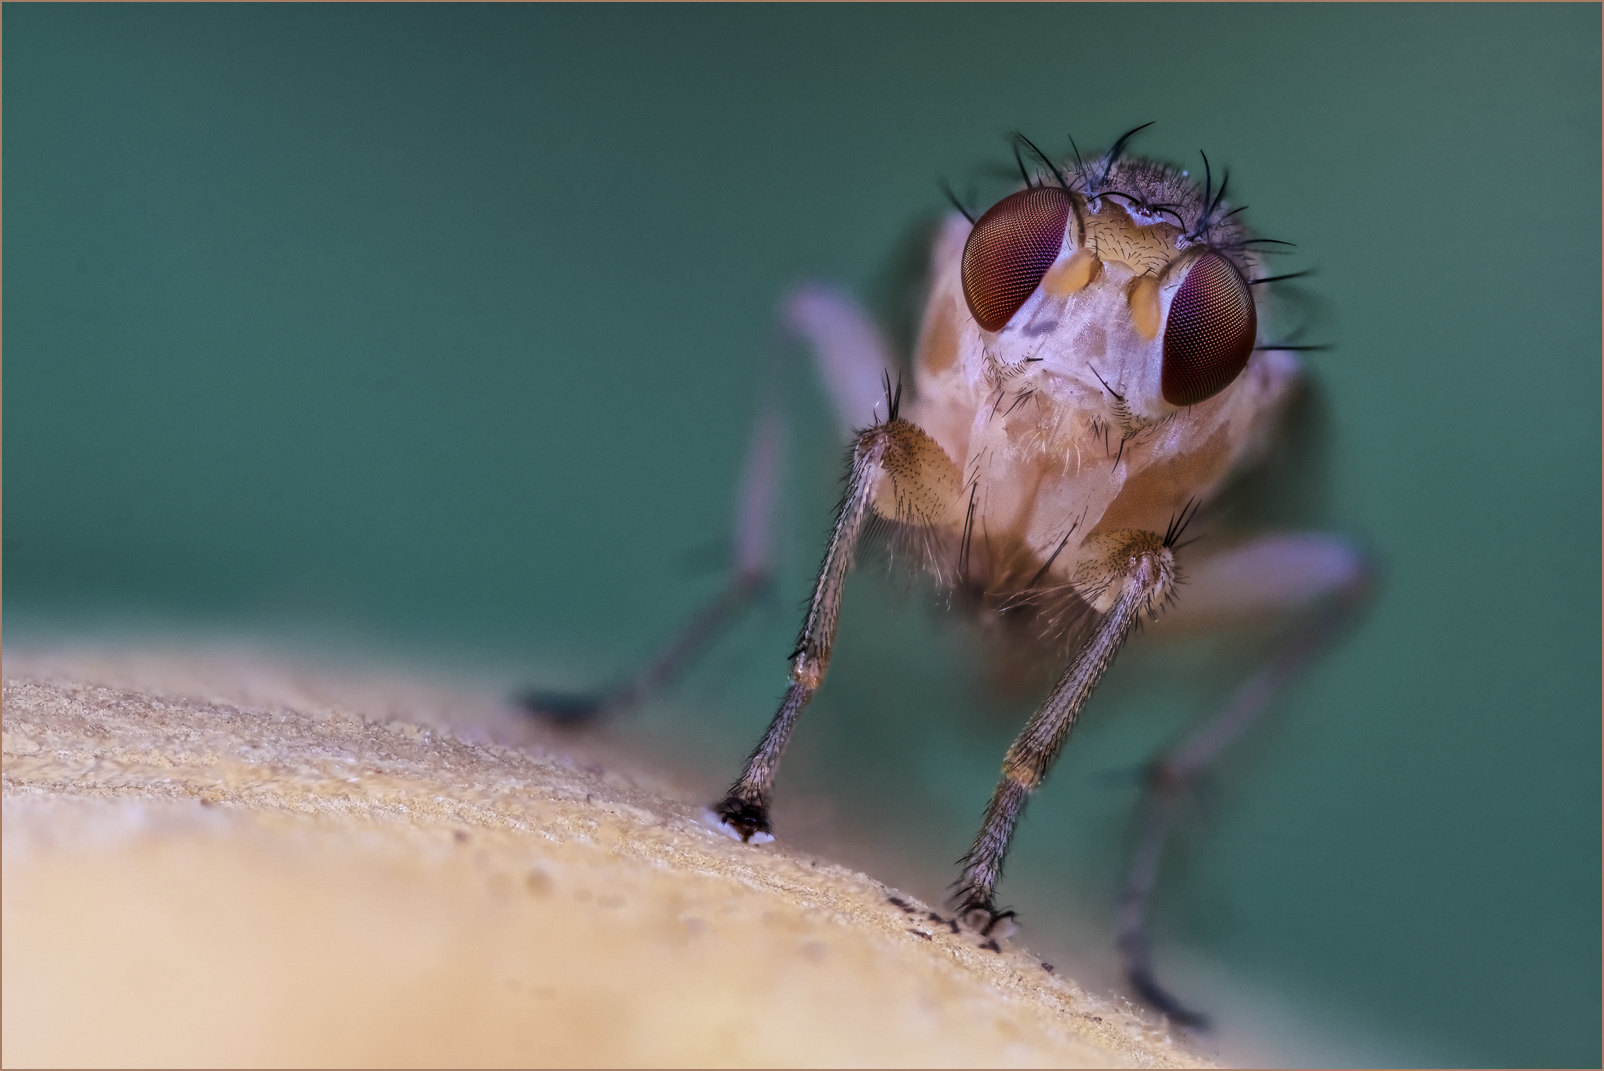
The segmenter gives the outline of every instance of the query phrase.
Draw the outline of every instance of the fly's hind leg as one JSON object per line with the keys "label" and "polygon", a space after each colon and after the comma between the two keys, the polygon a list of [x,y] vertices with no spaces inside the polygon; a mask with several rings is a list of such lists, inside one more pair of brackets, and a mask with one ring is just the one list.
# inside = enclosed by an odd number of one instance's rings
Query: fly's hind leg
{"label": "fly's hind leg", "polygon": [[[766,398],[753,429],[734,527],[735,571],[722,591],[693,615],[650,662],[632,676],[606,690],[588,694],[532,689],[520,693],[515,700],[522,708],[552,724],[572,729],[633,708],[652,692],[666,685],[736,620],[768,586],[772,576],[772,529],[776,508],[783,421],[774,395],[778,394],[776,368],[771,365]],[[893,374],[893,365],[880,332],[866,312],[845,293],[820,283],[796,289],[785,301],[779,319],[784,330],[808,340],[814,350],[814,362],[846,431],[874,423],[884,384]]]}
{"label": "fly's hind leg", "polygon": [[1205,771],[1232,742],[1261,718],[1273,700],[1326,649],[1367,600],[1372,575],[1364,559],[1351,546],[1334,538],[1308,534],[1271,534],[1188,567],[1188,590],[1170,626],[1218,624],[1275,610],[1300,610],[1296,625],[1274,650],[1267,662],[1234,692],[1223,708],[1148,764],[1138,838],[1121,898],[1118,943],[1129,985],[1140,998],[1179,1025],[1202,1027],[1206,1020],[1159,984],[1153,972],[1148,931],[1149,904],[1168,836],[1180,803]]}

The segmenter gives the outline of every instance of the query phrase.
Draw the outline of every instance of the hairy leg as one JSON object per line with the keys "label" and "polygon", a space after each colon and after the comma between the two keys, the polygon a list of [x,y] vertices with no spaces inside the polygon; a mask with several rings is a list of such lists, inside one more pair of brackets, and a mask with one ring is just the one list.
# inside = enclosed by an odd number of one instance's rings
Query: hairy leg
{"label": "hairy leg", "polygon": [[987,807],[980,830],[966,856],[954,898],[959,917],[972,928],[986,934],[1012,913],[996,910],[995,891],[1011,839],[1028,798],[1046,776],[1097,683],[1144,614],[1151,615],[1175,581],[1175,561],[1170,544],[1153,532],[1127,530],[1110,534],[1106,557],[1077,571],[1077,587],[1098,591],[1108,605],[1045,701],[1009,749],[1003,763],[1003,775]]}
{"label": "hairy leg", "polygon": [[714,827],[740,840],[762,842],[772,839],[769,807],[780,761],[798,719],[825,677],[834,645],[845,578],[852,565],[856,548],[873,511],[894,519],[916,518],[920,524],[947,525],[957,513],[961,488],[959,472],[937,443],[912,423],[896,416],[897,403],[895,395],[886,398],[891,417],[862,431],[850,451],[846,487],[792,659],[790,683],[771,724],[726,795],[710,809]]}

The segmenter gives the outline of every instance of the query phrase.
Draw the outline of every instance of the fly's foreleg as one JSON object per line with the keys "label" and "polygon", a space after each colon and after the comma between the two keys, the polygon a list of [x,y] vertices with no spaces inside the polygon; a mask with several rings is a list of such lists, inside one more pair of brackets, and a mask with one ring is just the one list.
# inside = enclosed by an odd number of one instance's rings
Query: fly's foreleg
{"label": "fly's foreleg", "polygon": [[846,488],[791,662],[790,683],[769,728],[748,759],[740,777],[711,811],[718,828],[743,841],[764,842],[772,839],[769,808],[779,763],[800,715],[825,677],[834,643],[843,588],[859,540],[874,510],[891,518],[935,525],[949,520],[960,498],[959,472],[937,443],[914,424],[894,416],[860,433],[850,452]]}
{"label": "fly's foreleg", "polygon": [[1155,533],[1131,530],[1104,537],[1110,552],[1077,572],[1076,585],[1106,606],[1103,616],[1076,654],[1046,700],[1009,749],[1003,762],[1003,775],[988,804],[980,830],[966,856],[954,899],[961,919],[984,934],[1013,913],[997,911],[994,896],[1008,847],[1029,795],[1040,785],[1060,752],[1078,716],[1109,665],[1144,613],[1153,613],[1176,578],[1172,549]]}

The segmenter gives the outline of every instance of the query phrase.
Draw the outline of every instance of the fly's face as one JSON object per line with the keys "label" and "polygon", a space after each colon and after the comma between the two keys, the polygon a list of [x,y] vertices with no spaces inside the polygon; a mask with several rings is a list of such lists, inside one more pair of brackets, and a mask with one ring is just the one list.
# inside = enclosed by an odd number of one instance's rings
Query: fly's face
{"label": "fly's face", "polygon": [[976,506],[991,532],[1016,532],[1027,554],[1057,543],[1065,516],[1080,519],[1080,535],[1112,525],[1158,528],[1191,497],[1206,497],[1259,443],[1296,370],[1291,354],[1256,352],[1260,316],[1251,281],[1260,268],[1254,246],[1213,190],[1183,172],[1147,161],[1133,160],[1064,174],[1016,192],[992,205],[972,224],[956,218],[937,242],[933,291],[917,363],[919,420],[991,490]]}
{"label": "fly's face", "polygon": [[1132,414],[1155,420],[1224,392],[1246,367],[1256,340],[1258,316],[1248,277],[1257,265],[1230,220],[1210,221],[1205,196],[1186,176],[1150,164],[1114,168],[1107,181],[1129,188],[1100,190],[1090,197],[1061,185],[1035,186],[1005,197],[982,215],[968,235],[960,259],[959,283],[981,347],[1003,366],[1034,360],[1059,368],[1100,361],[1102,378],[1117,380]]}

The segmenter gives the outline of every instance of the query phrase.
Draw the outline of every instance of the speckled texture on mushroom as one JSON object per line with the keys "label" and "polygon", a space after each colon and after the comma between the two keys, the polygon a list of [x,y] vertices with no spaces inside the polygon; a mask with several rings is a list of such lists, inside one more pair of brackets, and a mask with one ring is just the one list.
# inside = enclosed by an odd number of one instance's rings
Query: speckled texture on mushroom
{"label": "speckled texture on mushroom", "polygon": [[920,903],[863,875],[772,846],[760,850],[730,842],[699,823],[700,803],[665,798],[645,776],[587,767],[556,753],[479,743],[423,717],[308,703],[305,690],[256,681],[248,703],[182,696],[183,689],[117,689],[38,672],[4,682],[4,1062],[8,1065],[164,1064],[1201,1066],[1157,1025],[1119,1000],[1091,995],[1014,946],[991,952]]}

